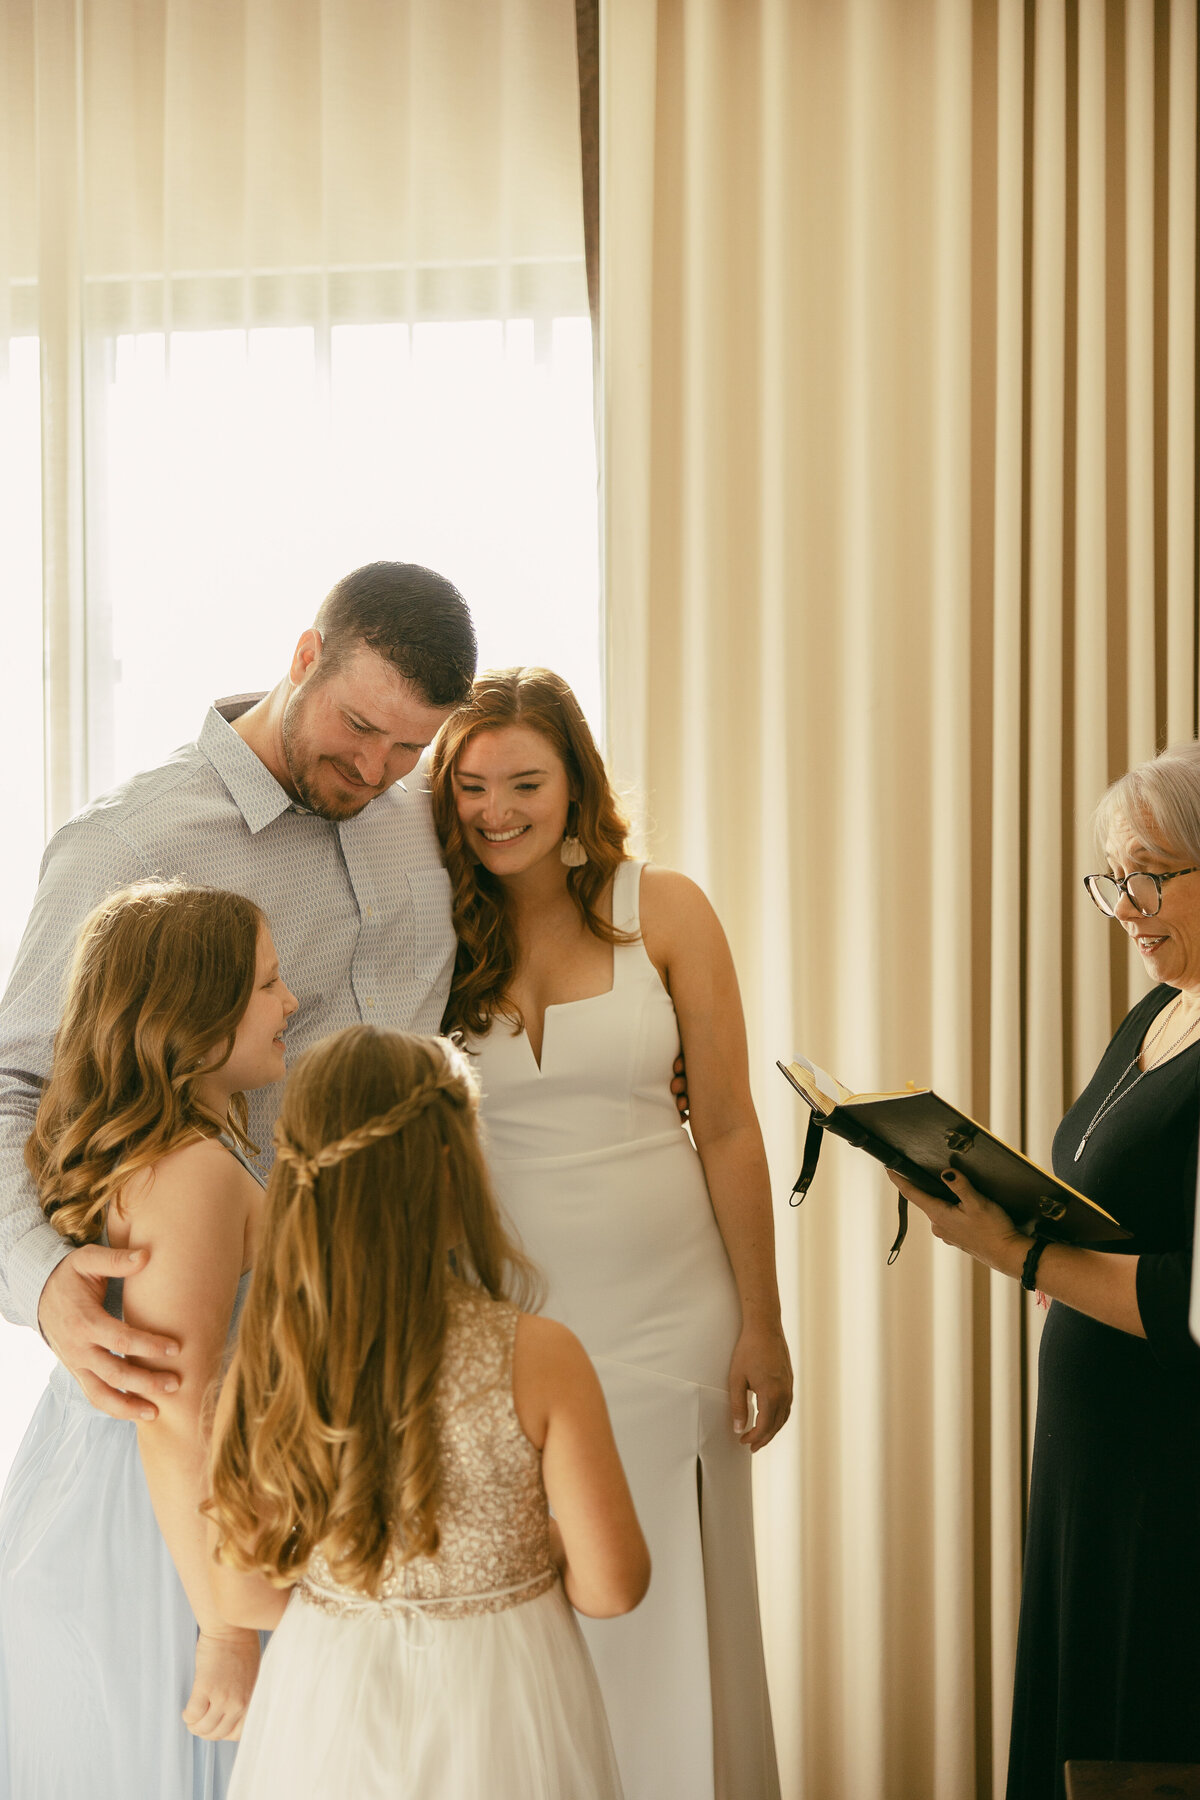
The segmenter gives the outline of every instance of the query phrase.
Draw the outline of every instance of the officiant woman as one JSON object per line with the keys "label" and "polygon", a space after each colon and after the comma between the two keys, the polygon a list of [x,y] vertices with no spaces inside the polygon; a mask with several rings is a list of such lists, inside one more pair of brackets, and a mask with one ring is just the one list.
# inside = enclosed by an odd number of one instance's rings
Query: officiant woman
{"label": "officiant woman", "polygon": [[1095,1250],[1029,1240],[961,1175],[943,1175],[957,1203],[942,1202],[895,1181],[944,1241],[1049,1298],[1042,1340],[1008,1783],[1008,1800],[1047,1800],[1063,1794],[1065,1759],[1200,1762],[1200,1350],[1188,1335],[1188,1314],[1200,1107],[1200,742],[1186,742],[1131,770],[1106,792],[1095,813],[1097,844],[1107,867],[1085,880],[1097,910],[1133,938],[1153,986],[1122,1021],[1090,1082],[1066,1114],[1053,1141],[1053,1171],[1117,1218],[1131,1238]]}

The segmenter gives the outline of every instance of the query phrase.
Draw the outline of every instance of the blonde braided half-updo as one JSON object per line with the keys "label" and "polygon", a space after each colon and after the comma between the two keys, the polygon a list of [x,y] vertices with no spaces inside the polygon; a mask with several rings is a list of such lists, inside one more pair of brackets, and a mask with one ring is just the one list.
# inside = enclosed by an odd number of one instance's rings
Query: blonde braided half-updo
{"label": "blonde braided half-updo", "polygon": [[277,1158],[291,1166],[293,1180],[298,1186],[312,1188],[322,1170],[333,1168],[347,1158],[400,1131],[443,1093],[459,1105],[473,1103],[470,1079],[456,1061],[447,1058],[442,1069],[435,1072],[392,1108],[310,1156],[294,1145],[278,1123],[273,1134]]}
{"label": "blonde braided half-updo", "polygon": [[535,1273],[503,1230],[478,1141],[476,1088],[463,1058],[444,1042],[357,1026],[316,1045],[299,1060],[289,1078],[275,1131],[276,1161],[269,1184],[262,1237],[214,1439],[211,1514],[218,1526],[225,1560],[279,1582],[293,1581],[319,1544],[339,1582],[376,1594],[390,1551],[398,1562],[437,1551],[438,1452],[435,1401],[445,1336],[452,1250],[461,1276],[493,1295],[529,1304],[537,1293]]}

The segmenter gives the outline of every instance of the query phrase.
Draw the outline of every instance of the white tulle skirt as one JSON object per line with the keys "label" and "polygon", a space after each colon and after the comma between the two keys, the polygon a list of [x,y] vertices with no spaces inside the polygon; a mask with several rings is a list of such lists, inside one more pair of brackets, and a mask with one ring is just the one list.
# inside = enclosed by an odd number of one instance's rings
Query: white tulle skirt
{"label": "white tulle skirt", "polygon": [[453,1619],[366,1610],[336,1617],[294,1596],[268,1648],[248,1713],[229,1791],[229,1800],[519,1800],[621,1800],[621,1788],[598,1684],[572,1609],[558,1585],[534,1599],[498,1612]]}

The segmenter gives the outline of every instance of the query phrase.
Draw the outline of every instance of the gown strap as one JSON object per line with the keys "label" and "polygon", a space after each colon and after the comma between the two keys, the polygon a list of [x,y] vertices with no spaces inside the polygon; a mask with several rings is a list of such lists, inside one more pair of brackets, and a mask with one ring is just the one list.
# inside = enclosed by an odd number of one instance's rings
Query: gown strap
{"label": "gown strap", "polygon": [[[640,880],[644,863],[640,861],[625,861],[619,865],[613,877],[612,916],[615,928],[625,932],[640,932]],[[636,942],[614,944],[614,988],[638,978],[650,964],[640,937]]]}
{"label": "gown strap", "polygon": [[620,930],[639,934],[634,942],[614,944],[614,989],[628,984],[650,982],[655,992],[666,992],[660,972],[647,953],[640,931],[640,884],[645,862],[640,860],[628,860],[619,865],[614,875],[612,914],[614,925]]}
{"label": "gown strap", "polygon": [[613,878],[612,916],[615,929],[637,932],[640,928],[640,877],[644,865],[643,861],[627,860],[618,865]]}

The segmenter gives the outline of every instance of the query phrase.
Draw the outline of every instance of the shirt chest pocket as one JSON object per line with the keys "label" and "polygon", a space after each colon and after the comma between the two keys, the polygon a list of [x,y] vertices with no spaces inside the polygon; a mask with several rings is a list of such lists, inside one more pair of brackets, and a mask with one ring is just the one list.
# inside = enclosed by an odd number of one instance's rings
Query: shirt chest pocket
{"label": "shirt chest pocket", "polygon": [[451,917],[451,884],[448,872],[441,865],[405,871],[411,903],[411,965],[415,984],[423,993],[432,990],[444,974],[448,992],[449,973],[455,950],[455,940]]}

